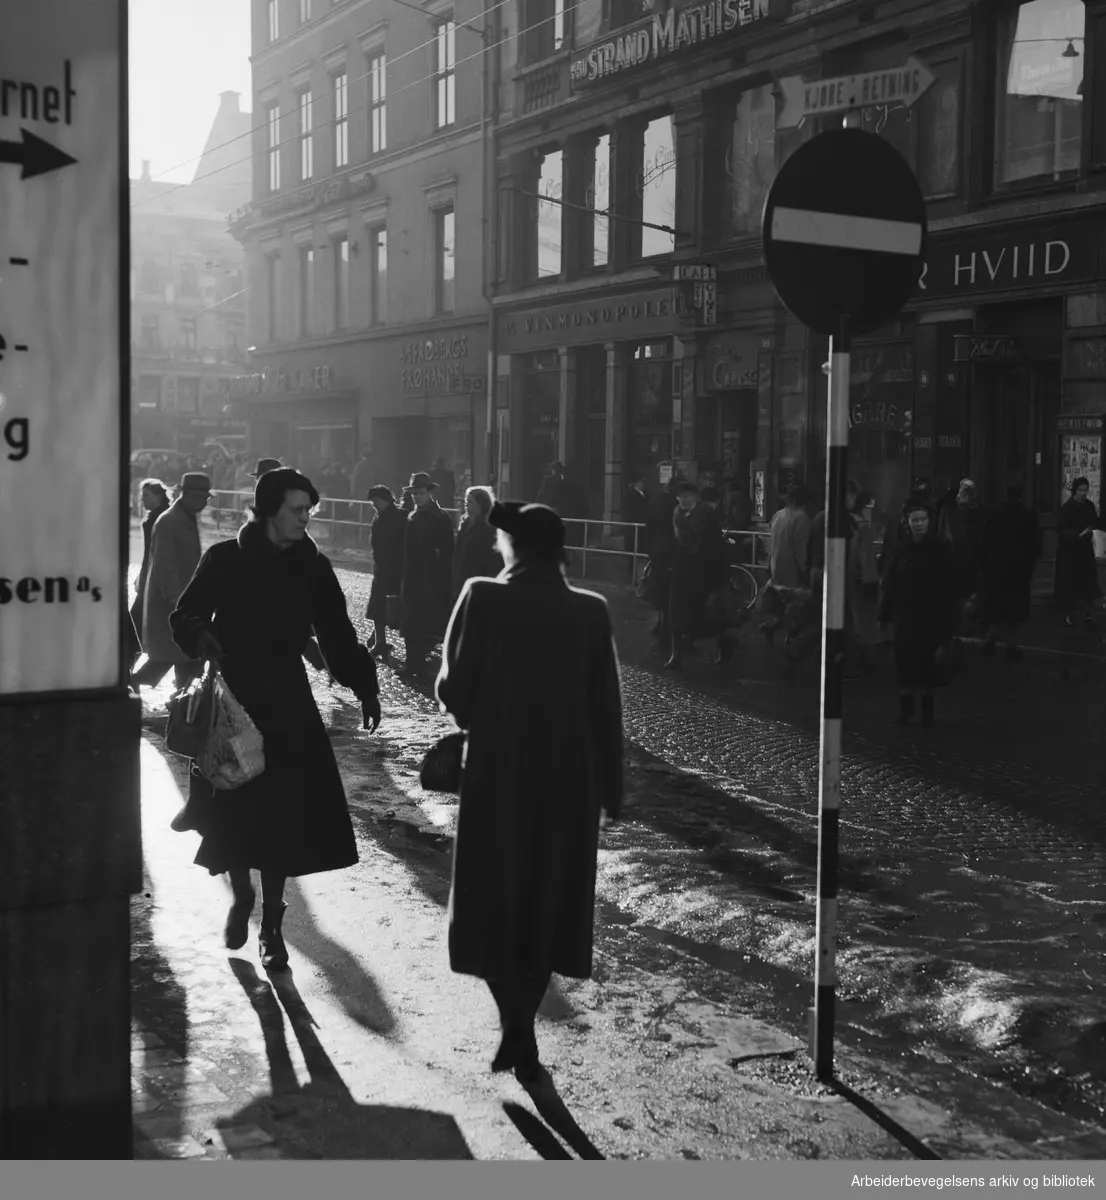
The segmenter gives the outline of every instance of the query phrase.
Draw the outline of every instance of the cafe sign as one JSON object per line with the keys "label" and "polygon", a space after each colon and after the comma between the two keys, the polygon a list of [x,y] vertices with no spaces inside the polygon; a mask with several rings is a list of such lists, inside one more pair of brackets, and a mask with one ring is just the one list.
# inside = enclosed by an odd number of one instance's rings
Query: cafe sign
{"label": "cafe sign", "polygon": [[656,62],[670,55],[717,39],[739,28],[772,16],[774,9],[779,9],[779,0],[707,0],[707,2],[667,10],[620,30],[618,34],[588,46],[571,59],[570,77],[573,90],[578,90],[607,80],[628,70]]}
{"label": "cafe sign", "polygon": [[1011,336],[970,334],[955,334],[953,338],[954,344],[954,352],[953,361],[957,363],[1016,359],[1021,357],[1020,346],[1017,338]]}

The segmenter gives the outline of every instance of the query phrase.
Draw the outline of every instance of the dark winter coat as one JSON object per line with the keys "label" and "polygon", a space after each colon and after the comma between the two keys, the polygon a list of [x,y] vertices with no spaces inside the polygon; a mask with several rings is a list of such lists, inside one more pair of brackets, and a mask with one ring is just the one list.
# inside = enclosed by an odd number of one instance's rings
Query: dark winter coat
{"label": "dark winter coat", "polygon": [[497,531],[485,520],[478,520],[466,516],[458,530],[453,559],[453,600],[459,596],[465,582],[472,577],[496,577],[503,569],[503,560],[496,547]]}
{"label": "dark winter coat", "polygon": [[675,554],[675,536],[672,518],[678,502],[675,490],[667,485],[651,498],[647,508],[644,548],[655,565],[662,566],[670,566]]}
{"label": "dark winter coat", "polygon": [[142,646],[151,661],[184,665],[189,659],[174,641],[170,627],[170,616],[198,566],[202,553],[197,517],[189,513],[179,498],[154,522],[143,597]]}
{"label": "dark winter coat", "polygon": [[146,583],[148,575],[152,534],[154,525],[159,517],[170,507],[167,500],[147,513],[142,523],[143,543],[143,554],[136,584],[136,594],[130,610],[135,639],[131,647],[135,655],[139,654],[143,622],[143,608]]}
{"label": "dark winter coat", "polygon": [[1092,536],[1081,536],[1086,529],[1094,530],[1101,527],[1094,505],[1089,500],[1081,502],[1071,498],[1061,507],[1056,526],[1058,538],[1055,583],[1055,599],[1062,607],[1068,608],[1077,603],[1089,604],[1101,595]]}
{"label": "dark winter coat", "polygon": [[707,600],[712,592],[724,585],[727,567],[726,548],[718,515],[710,506],[700,502],[687,512],[677,506],[672,517],[676,546],[671,585],[670,616],[673,633],[680,636],[694,637],[708,633]]}
{"label": "dark winter coat", "polygon": [[358,856],[342,783],[331,745],[313,697],[301,655],[313,627],[329,670],[336,680],[362,700],[378,695],[375,662],[358,640],[348,615],[346,600],[331,565],[309,537],[283,551],[273,545],[258,522],[249,521],[235,539],[216,544],[207,551],[171,618],[173,635],[186,657],[197,657],[199,634],[210,629],[224,651],[223,673],[227,684],[263,735],[266,766],[260,777],[231,792],[218,792],[193,769],[190,794],[199,811],[202,840],[195,862],[214,874],[245,867],[296,876],[337,869],[357,863]]}
{"label": "dark winter coat", "polygon": [[432,646],[443,639],[452,604],[452,562],[454,551],[454,530],[451,517],[432,499],[426,508],[413,510],[406,520],[403,569],[401,590],[405,611],[404,634],[409,640]]}
{"label": "dark winter coat", "polygon": [[1029,621],[1031,613],[1031,585],[1036,562],[1039,557],[1041,537],[1036,513],[1020,502],[1008,500],[992,513],[986,523],[981,550],[983,593],[983,619],[987,625]]}
{"label": "dark winter coat", "polygon": [[885,568],[878,614],[879,623],[894,622],[895,659],[899,683],[904,686],[930,688],[936,681],[936,651],[954,636],[958,613],[958,577],[950,546],[942,539],[930,533],[918,542],[912,537],[896,547]]}
{"label": "dark winter coat", "polygon": [[383,509],[376,517],[371,527],[370,538],[373,560],[373,578],[365,617],[377,624],[386,625],[387,611],[386,597],[400,595],[403,575],[404,550],[408,517],[394,504]]}
{"label": "dark winter coat", "polygon": [[495,580],[473,579],[466,585],[451,618],[436,692],[442,706],[467,734],[449,909],[449,950],[452,970],[488,979],[551,972],[578,978],[591,976],[599,811],[618,817],[622,801],[623,742],[619,672],[608,607],[600,595],[569,587],[558,566],[515,566]]}

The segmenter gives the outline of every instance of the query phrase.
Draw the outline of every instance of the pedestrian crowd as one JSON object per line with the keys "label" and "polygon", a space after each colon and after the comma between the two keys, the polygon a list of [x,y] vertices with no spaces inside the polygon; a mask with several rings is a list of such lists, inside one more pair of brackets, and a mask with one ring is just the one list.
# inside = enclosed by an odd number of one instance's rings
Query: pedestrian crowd
{"label": "pedestrian crowd", "polygon": [[606,600],[566,583],[566,525],[549,505],[498,502],[490,487],[469,487],[459,532],[438,501],[443,464],[411,475],[400,501],[385,483],[365,487],[376,514],[371,531],[375,567],[366,615],[374,629],[367,644],[359,643],[336,572],[306,530],[321,495],[308,476],[264,459],[253,473],[253,502],[238,534],[201,552],[198,518],[213,493],[211,474],[187,469],[173,493],[157,478],[142,479],[143,553],[132,617],[132,686],[136,692],[175,671],[170,724],[191,696],[218,682],[240,706],[263,743],[263,765],[232,790],[200,770],[205,756],[191,758],[187,798],[171,828],[201,835],[195,865],[227,878],[232,896],[222,939],[229,950],[245,946],[260,887],[258,945],[262,967],[272,972],[289,968],[283,929],[287,878],[349,868],[359,854],[337,763],[304,666],[305,658],[357,698],[369,734],[381,725],[379,667],[394,667],[388,628],[402,634],[406,652],[401,674],[421,679],[436,645],[443,649],[434,689],[442,711],[453,717],[465,747],[458,768],[459,811],[449,911],[448,952],[452,970],[485,980],[500,1013],[501,1040],[490,1067],[535,1084],[543,1078],[535,1029],[536,1013],[553,974],[591,977],[596,868],[601,827],[621,814],[623,744],[619,666]]}

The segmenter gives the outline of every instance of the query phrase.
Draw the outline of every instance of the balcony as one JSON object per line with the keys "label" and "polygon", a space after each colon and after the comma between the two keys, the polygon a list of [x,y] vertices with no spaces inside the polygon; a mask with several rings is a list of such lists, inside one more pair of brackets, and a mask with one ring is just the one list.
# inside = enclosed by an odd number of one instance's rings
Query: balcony
{"label": "balcony", "polygon": [[516,86],[516,116],[526,115],[549,108],[561,101],[568,98],[569,52],[563,51],[552,57],[519,69],[514,78]]}

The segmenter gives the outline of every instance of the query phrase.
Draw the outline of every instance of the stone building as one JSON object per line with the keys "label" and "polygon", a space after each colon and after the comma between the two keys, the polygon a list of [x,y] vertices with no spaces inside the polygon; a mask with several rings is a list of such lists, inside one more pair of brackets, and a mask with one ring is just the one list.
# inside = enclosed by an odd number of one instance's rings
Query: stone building
{"label": "stone building", "polygon": [[230,380],[242,372],[245,359],[245,287],[242,248],[228,233],[226,213],[249,198],[251,167],[249,152],[251,115],[240,111],[238,92],[224,92],[192,181],[186,185],[151,181],[148,161],[141,178],[131,183],[131,235],[132,441],[134,448],[153,447],[200,454],[206,441],[218,441],[231,450],[245,450],[246,424],[230,411]]}

